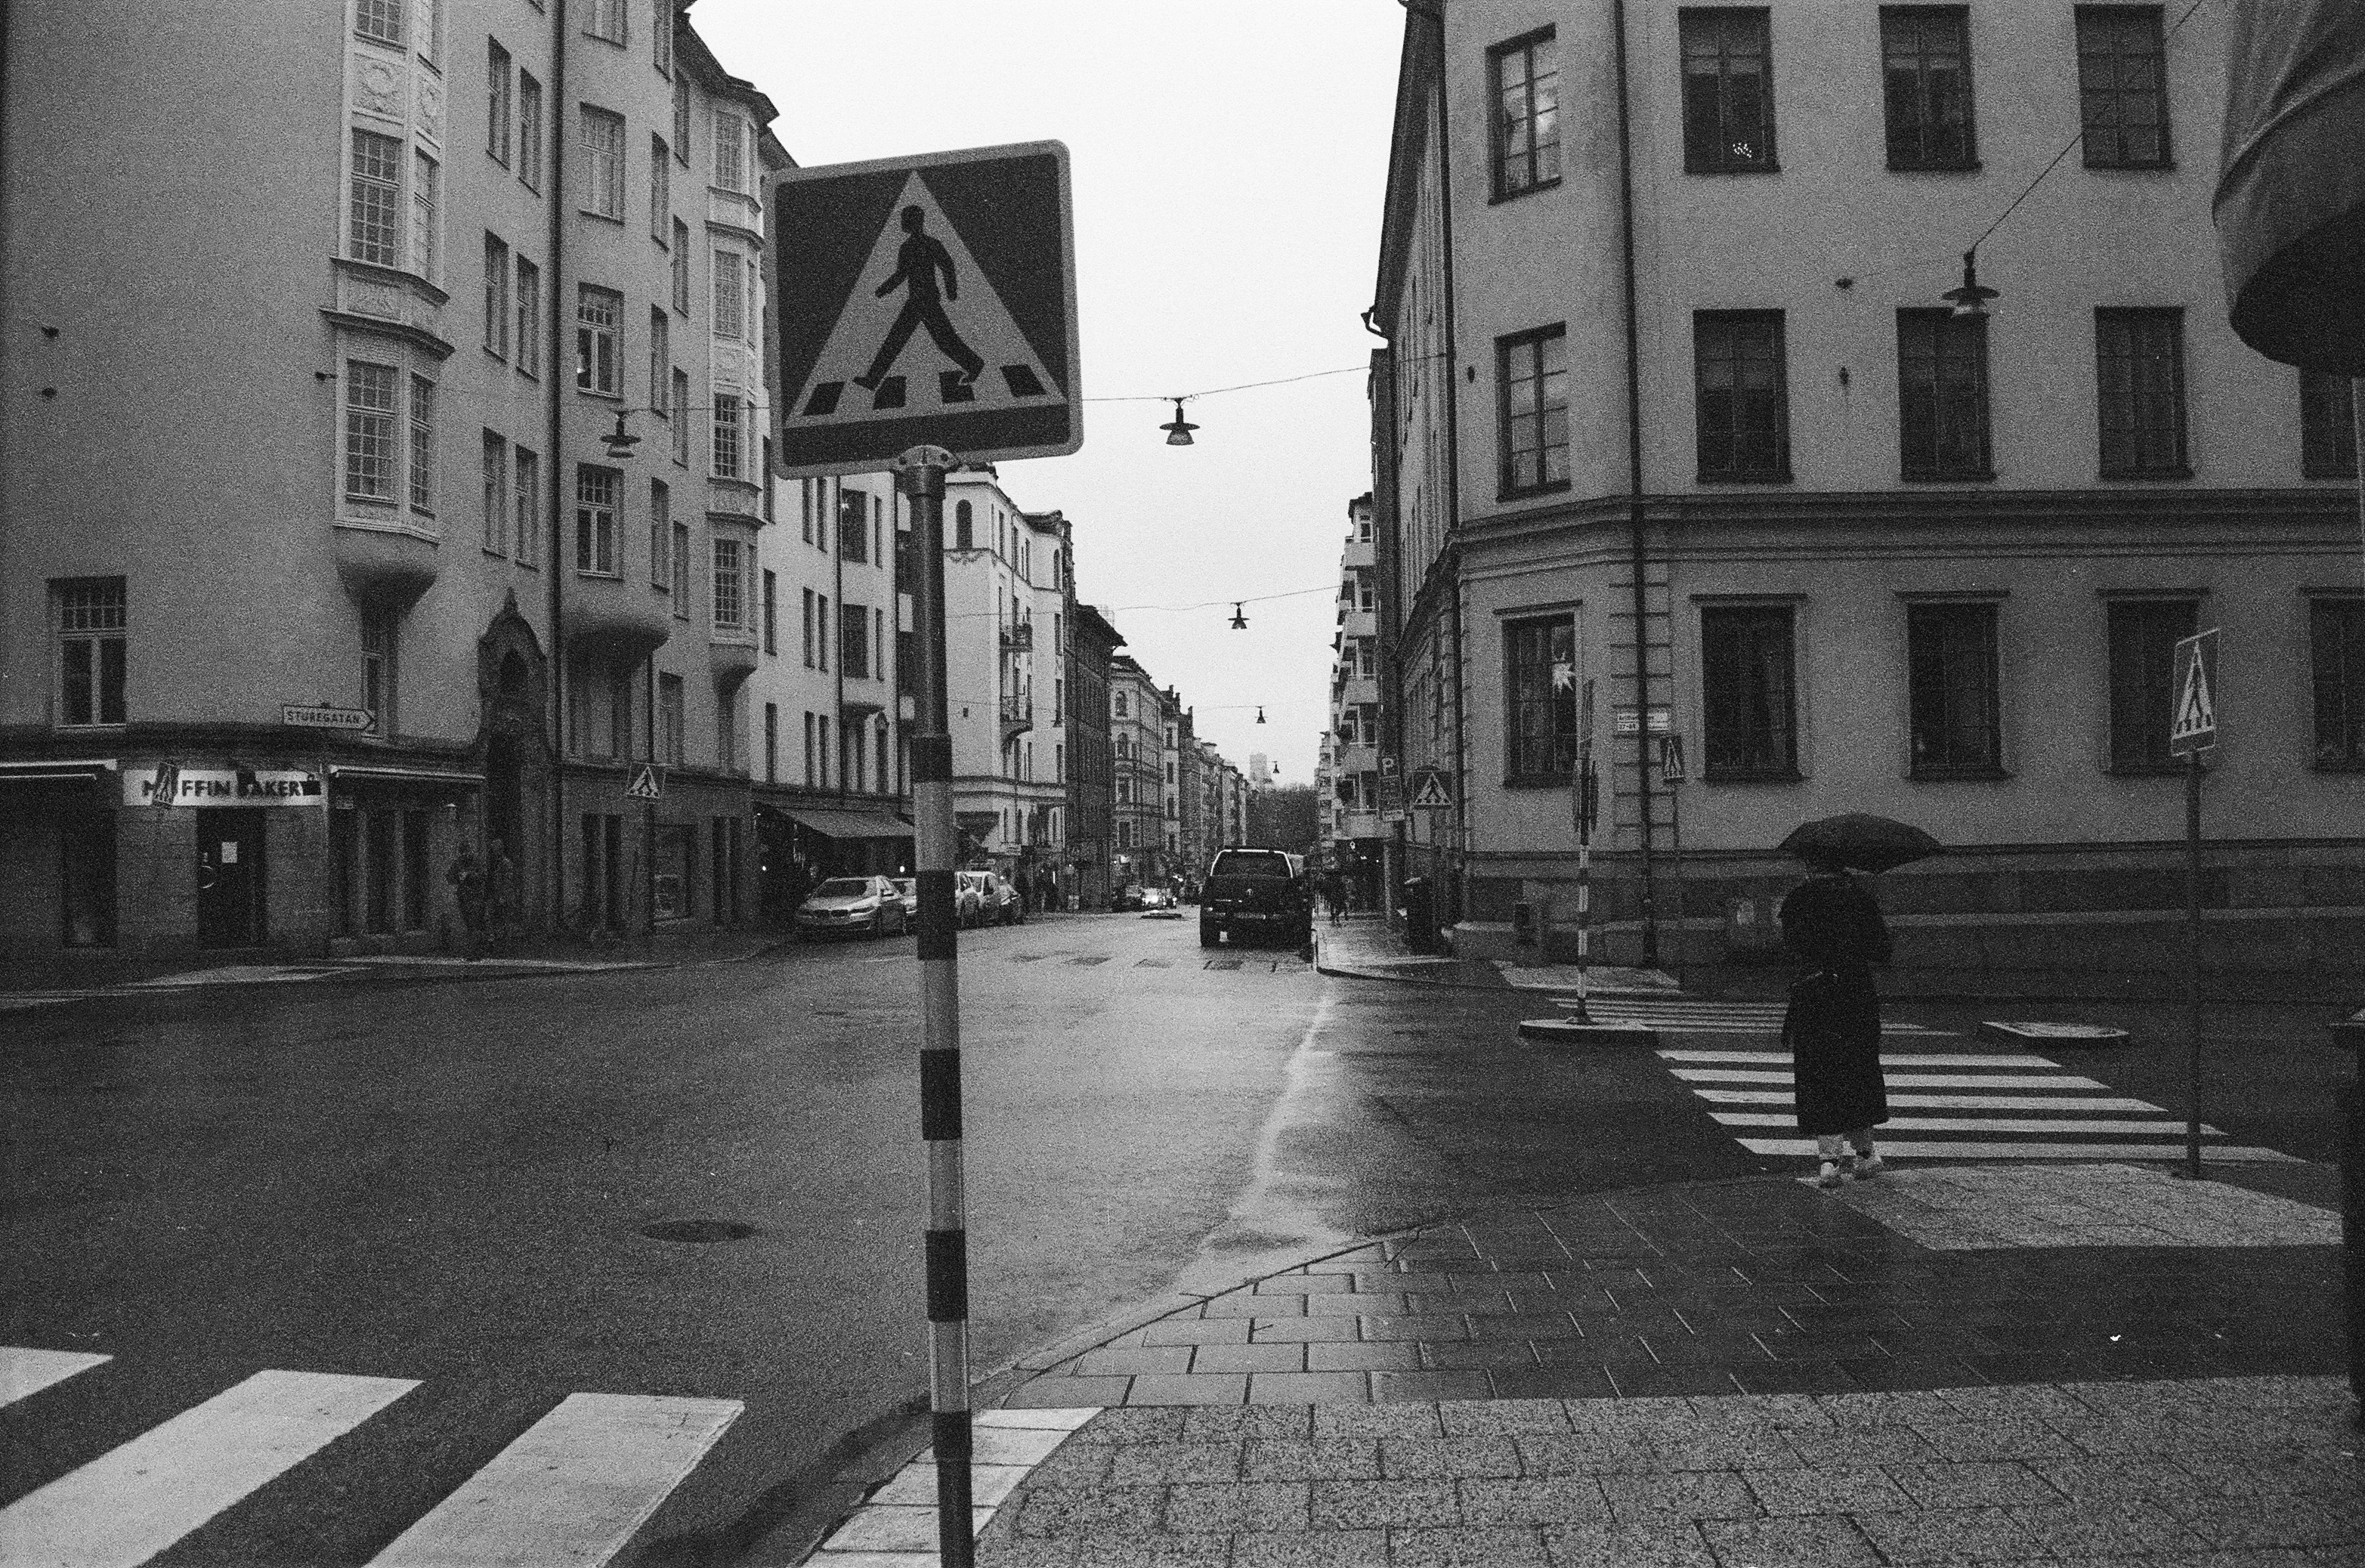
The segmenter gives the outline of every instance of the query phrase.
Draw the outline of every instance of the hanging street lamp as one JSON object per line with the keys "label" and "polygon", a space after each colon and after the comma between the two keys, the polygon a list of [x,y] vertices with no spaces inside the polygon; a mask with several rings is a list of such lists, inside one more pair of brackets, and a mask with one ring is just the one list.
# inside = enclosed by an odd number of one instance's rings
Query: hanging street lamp
{"label": "hanging street lamp", "polygon": [[1191,432],[1199,427],[1186,420],[1183,414],[1182,399],[1178,398],[1175,401],[1175,412],[1173,420],[1159,427],[1167,431],[1167,444],[1173,446],[1187,446],[1194,443]]}

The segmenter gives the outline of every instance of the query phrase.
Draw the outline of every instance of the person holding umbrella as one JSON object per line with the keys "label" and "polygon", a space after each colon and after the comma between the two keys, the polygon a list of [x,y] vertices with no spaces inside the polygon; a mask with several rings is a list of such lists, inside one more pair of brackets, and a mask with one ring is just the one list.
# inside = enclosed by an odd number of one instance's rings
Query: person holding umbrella
{"label": "person holding umbrella", "polygon": [[1939,846],[1920,830],[1880,818],[1854,814],[1805,824],[1785,840],[1782,848],[1807,862],[1812,875],[1786,897],[1778,913],[1785,943],[1806,968],[1792,988],[1781,1036],[1794,1060],[1794,1100],[1799,1130],[1817,1138],[1820,1187],[1835,1188],[1847,1173],[1862,1181],[1878,1176],[1885,1166],[1874,1145],[1872,1128],[1889,1119],[1885,1084],[1879,1061],[1879,1000],[1870,970],[1890,961],[1890,936],[1871,893],[1848,874],[1850,867],[1877,871],[1933,854]]}

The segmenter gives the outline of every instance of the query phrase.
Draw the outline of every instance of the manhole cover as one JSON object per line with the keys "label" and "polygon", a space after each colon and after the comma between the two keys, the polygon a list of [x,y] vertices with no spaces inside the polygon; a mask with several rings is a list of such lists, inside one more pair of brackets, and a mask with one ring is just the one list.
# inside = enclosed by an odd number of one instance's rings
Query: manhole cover
{"label": "manhole cover", "polygon": [[1211,970],[1239,970],[1242,966],[1243,960],[1237,958],[1209,960],[1204,967]]}
{"label": "manhole cover", "polygon": [[1104,963],[1108,960],[1108,955],[1093,955],[1075,958],[1070,961],[1073,964],[1082,966],[1093,966]]}
{"label": "manhole cover", "polygon": [[1145,958],[1137,961],[1135,967],[1141,968],[1160,969],[1171,967],[1171,960],[1160,958]]}
{"label": "manhole cover", "polygon": [[702,1244],[746,1238],[759,1234],[758,1226],[746,1223],[712,1219],[682,1219],[656,1222],[641,1227],[639,1234],[648,1238],[678,1243]]}

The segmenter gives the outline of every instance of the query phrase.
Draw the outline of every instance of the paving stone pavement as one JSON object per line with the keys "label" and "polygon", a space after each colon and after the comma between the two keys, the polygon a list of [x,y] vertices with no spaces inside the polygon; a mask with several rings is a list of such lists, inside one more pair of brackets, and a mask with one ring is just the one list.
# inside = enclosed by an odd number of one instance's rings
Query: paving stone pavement
{"label": "paving stone pavement", "polygon": [[[2154,1185],[2155,1171],[2061,1166],[2018,1188],[1981,1171],[1986,1235],[1925,1246],[1882,1221],[1891,1193],[1827,1192],[1779,1176],[1643,1189],[1421,1228],[1204,1298],[1070,1359],[1013,1391],[999,1421],[1041,1407],[1047,1431],[1070,1431],[1014,1476],[998,1472],[977,1560],[994,1568],[1153,1564],[1597,1564],[1604,1568],[1764,1568],[1994,1563],[2181,1568],[2358,1568],[2365,1563],[2365,1477],[2341,1338],[2339,1258],[2322,1208],[2209,1182]],[[2088,1170],[2110,1235],[2147,1208],[2145,1245],[2091,1245],[2061,1215]],[[813,1561],[829,1568],[919,1568],[936,1556],[908,1533],[887,1553],[833,1540]]]}

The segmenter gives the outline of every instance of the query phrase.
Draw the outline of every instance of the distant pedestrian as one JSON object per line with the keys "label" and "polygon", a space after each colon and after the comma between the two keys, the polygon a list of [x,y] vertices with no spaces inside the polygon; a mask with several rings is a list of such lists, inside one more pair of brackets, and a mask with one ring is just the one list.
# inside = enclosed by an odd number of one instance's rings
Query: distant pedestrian
{"label": "distant pedestrian", "polygon": [[1872,895],[1837,862],[1810,860],[1813,874],[1786,897],[1778,912],[1786,945],[1805,968],[1792,987],[1782,1029],[1783,1043],[1794,1058],[1794,1093],[1799,1130],[1818,1139],[1820,1186],[1835,1188],[1846,1173],[1861,1180],[1877,1176],[1885,1167],[1874,1147],[1871,1128],[1889,1118],[1885,1085],[1878,1056],[1880,1038],[1879,1002],[1870,969],[1890,959],[1891,939]]}
{"label": "distant pedestrian", "polygon": [[483,868],[471,847],[464,842],[447,872],[447,882],[452,886],[464,927],[465,957],[472,961],[481,958],[487,910],[487,891]]}
{"label": "distant pedestrian", "polygon": [[1322,882],[1322,896],[1328,911],[1328,924],[1334,927],[1341,926],[1346,897],[1344,879],[1335,871],[1325,874]]}
{"label": "distant pedestrian", "polygon": [[504,839],[495,837],[489,843],[485,872],[488,935],[496,949],[506,951],[513,940],[515,925],[519,918],[519,893],[517,867],[507,852]]}

